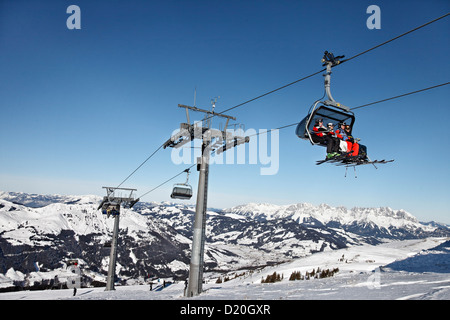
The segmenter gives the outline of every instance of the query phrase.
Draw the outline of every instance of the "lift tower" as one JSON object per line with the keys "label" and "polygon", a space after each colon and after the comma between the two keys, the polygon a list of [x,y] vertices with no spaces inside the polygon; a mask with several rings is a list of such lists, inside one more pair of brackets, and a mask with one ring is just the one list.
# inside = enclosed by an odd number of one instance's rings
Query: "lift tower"
{"label": "lift tower", "polygon": [[[134,198],[132,193],[138,189],[121,188],[109,187],[103,187],[107,191],[107,196],[104,197],[97,210],[101,209],[103,214],[104,214],[109,218],[110,216],[114,217],[114,223],[113,234],[111,244],[110,257],[107,280],[105,291],[115,290],[114,285],[115,269],[116,265],[117,251],[118,240],[119,222],[120,211],[121,205],[125,208],[132,208],[139,200],[139,198],[135,199]],[[130,194],[126,197],[116,195],[116,191],[124,191]]]}
{"label": "lift tower", "polygon": [[[199,172],[198,189],[193,231],[193,238],[188,287],[185,293],[186,297],[198,296],[202,291],[205,240],[207,199],[208,191],[209,161],[211,152],[218,154],[238,145],[249,142],[249,137],[242,137],[226,131],[230,119],[237,120],[234,117],[214,112],[215,104],[216,100],[212,100],[212,111],[201,109],[194,107],[179,104],[178,107],[185,108],[187,120],[187,123],[181,123],[179,132],[175,134],[164,144],[164,148],[169,147],[179,148],[195,139],[200,139],[202,142],[202,156],[197,158],[197,169]],[[190,125],[189,110],[205,113],[206,126]],[[223,131],[211,128],[211,118],[215,116],[221,117],[226,119],[226,123]]]}

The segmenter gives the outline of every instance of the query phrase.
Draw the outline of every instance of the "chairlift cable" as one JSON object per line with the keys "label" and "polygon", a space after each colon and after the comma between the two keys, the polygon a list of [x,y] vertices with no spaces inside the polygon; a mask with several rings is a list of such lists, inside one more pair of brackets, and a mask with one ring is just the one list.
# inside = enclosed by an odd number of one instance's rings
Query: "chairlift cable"
{"label": "chairlift cable", "polygon": [[353,56],[347,59],[341,61],[341,63],[350,61],[362,55],[382,46],[387,44],[404,36],[408,34],[418,30],[437,21],[446,17],[450,14],[450,13],[446,13],[446,14],[439,17],[433,20],[428,22],[408,31],[393,38],[384,42],[364,51]]}
{"label": "chairlift cable", "polygon": [[[288,87],[307,79],[312,77],[326,70],[325,68],[306,76],[301,78],[282,86],[245,101],[239,104],[225,110],[209,116],[204,120],[207,120],[216,116],[237,108],[271,94]],[[446,14],[439,17],[419,26],[397,36],[393,38],[375,46],[371,48],[361,52],[345,60],[342,60],[341,63],[350,61],[375,49],[387,44],[404,36],[442,19],[450,15],[450,13],[446,13]],[[443,84],[431,87],[394,97],[378,101],[364,105],[353,108],[351,109],[353,110],[375,104],[412,94],[428,90],[449,84],[448,82]],[[151,158],[165,145],[162,144],[144,161],[129,175],[115,188],[118,188],[124,183],[137,171]],[[294,123],[289,125],[283,126],[277,129],[282,129],[295,125]],[[152,190],[146,193],[149,193],[155,189],[159,187],[159,186]],[[267,133],[275,129],[264,132]],[[174,178],[171,179],[163,183],[163,184],[169,181]],[[259,133],[254,135],[259,135]]]}
{"label": "chairlift cable", "polygon": [[[450,82],[445,82],[447,83],[444,83],[429,87],[410,92],[392,97],[372,102],[355,107],[349,110],[353,110],[361,108],[366,107],[380,103],[396,99],[410,95],[422,92],[450,84]],[[293,126],[298,125],[299,122],[298,122],[286,125],[276,128],[254,134],[248,137],[257,136],[261,134],[266,134],[272,131],[284,129]]]}
{"label": "chairlift cable", "polygon": [[130,174],[115,188],[118,188],[126,181],[137,171],[151,158],[165,145],[163,144],[162,144],[144,161]]}
{"label": "chairlift cable", "polygon": [[188,170],[197,165],[195,164],[194,164],[188,168],[184,170],[172,177],[155,187],[149,191],[141,195],[139,198],[140,199],[153,191],[157,189],[168,182],[174,179],[180,175],[186,172],[186,170]]}
{"label": "chairlift cable", "polygon": [[443,86],[450,84],[450,82],[445,82],[447,83],[444,83],[426,88],[407,93],[392,97],[369,103],[352,108],[350,109],[353,110],[369,106],[380,103],[395,99],[413,94],[429,90]]}
{"label": "chairlift cable", "polygon": [[[351,109],[353,110],[369,106],[388,101],[400,98],[406,96],[422,92],[450,84],[450,82],[446,82],[441,84],[421,89],[410,92],[392,97],[376,101],[358,106]],[[182,174],[186,172],[197,164],[193,164],[193,165],[186,169],[185,169],[157,186],[145,193],[138,198],[141,198],[152,192],[168,182],[174,179]],[[277,128],[268,130],[263,132],[256,133],[248,137],[250,137],[268,133],[275,130],[279,130],[298,125],[298,122],[295,123],[284,125]],[[122,184],[155,154],[162,146],[156,150],[131,174],[120,184]]]}
{"label": "chairlift cable", "polygon": [[[325,68],[302,78],[296,80],[280,87],[262,94],[254,98],[250,99],[232,107],[225,110],[214,115],[211,115],[204,120],[212,118],[217,115],[221,114],[239,107],[271,94],[302,81],[321,73],[327,69]],[[395,37],[375,46],[371,48],[361,52],[347,59],[341,61],[340,65],[344,62],[347,62],[354,59],[375,49],[387,44],[404,36],[420,29],[431,24],[440,20],[450,15],[450,13],[446,13],[446,14],[439,17],[419,26],[414,28]]]}
{"label": "chairlift cable", "polygon": [[[325,71],[327,69],[323,69],[316,72],[302,78],[296,80],[280,87],[260,95],[256,97],[243,102],[237,105],[227,109],[217,114],[221,114],[249,103],[268,95],[283,89],[297,83],[307,79]],[[216,115],[212,115],[207,118],[208,119],[213,117]]]}

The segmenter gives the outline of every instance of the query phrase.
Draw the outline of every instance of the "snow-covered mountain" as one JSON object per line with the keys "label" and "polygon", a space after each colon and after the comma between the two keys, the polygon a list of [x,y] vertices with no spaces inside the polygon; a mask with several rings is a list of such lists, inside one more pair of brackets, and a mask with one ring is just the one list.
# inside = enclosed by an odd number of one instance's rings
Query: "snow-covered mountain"
{"label": "snow-covered mountain", "polygon": [[[208,211],[205,263],[206,270],[228,271],[275,264],[306,256],[316,252],[338,249],[366,243],[376,244],[388,239],[398,240],[450,235],[450,229],[439,225],[424,225],[406,211],[387,208],[334,208],[327,205],[314,206],[310,204],[301,203],[292,205],[249,204],[223,210]],[[63,270],[68,259],[78,259],[86,275],[95,280],[103,281],[107,271],[109,249],[103,246],[111,239],[113,219],[107,218],[97,209],[101,196],[46,196],[33,194],[0,192],[0,274],[14,274],[13,270],[24,273]],[[193,221],[195,208],[181,204],[140,202],[130,210],[122,209],[120,225],[117,272],[120,279],[143,279],[149,276],[185,278],[188,274]]]}
{"label": "snow-covered mountain", "polygon": [[236,214],[261,221],[266,220],[291,219],[302,225],[313,227],[320,227],[337,228],[363,236],[370,236],[376,238],[401,239],[421,237],[428,235],[430,233],[439,232],[439,228],[447,229],[445,226],[437,224],[425,224],[420,222],[413,216],[409,213],[403,210],[395,210],[388,207],[372,208],[361,208],[357,207],[349,209],[345,207],[332,207],[326,204],[322,204],[317,206],[307,203],[301,203],[290,205],[283,205],[261,204],[251,203],[223,210],[223,212]]}
{"label": "snow-covered mountain", "polygon": [[343,225],[350,224],[357,220],[360,223],[372,223],[384,228],[395,227],[417,227],[422,226],[415,217],[403,210],[394,210],[388,207],[374,208],[356,208],[348,209],[345,207],[334,207],[324,204],[317,206],[307,203],[301,203],[290,205],[283,205],[261,204],[250,203],[227,209],[223,212],[229,212],[258,219],[270,220],[274,219],[287,218],[293,219],[299,223],[309,223],[312,219],[325,225],[331,222],[335,222]]}

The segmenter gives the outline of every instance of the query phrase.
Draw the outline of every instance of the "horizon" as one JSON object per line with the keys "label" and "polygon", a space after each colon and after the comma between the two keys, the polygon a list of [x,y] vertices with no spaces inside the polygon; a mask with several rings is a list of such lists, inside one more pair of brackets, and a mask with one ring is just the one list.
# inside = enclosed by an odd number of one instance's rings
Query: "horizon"
{"label": "horizon", "polygon": [[[443,221],[432,220],[426,221],[421,220],[417,217],[408,211],[401,208],[398,209],[387,206],[371,207],[360,207],[356,206],[352,207],[342,206],[333,206],[326,203],[322,203],[316,204],[308,202],[302,202],[282,204],[248,202],[240,204],[230,207],[225,207],[221,208],[208,206],[207,210],[219,210],[224,211],[228,209],[233,209],[237,207],[243,206],[254,205],[266,205],[280,207],[287,207],[300,204],[306,204],[315,207],[327,206],[333,209],[338,208],[345,208],[346,210],[361,209],[389,209],[396,212],[403,211],[407,213],[416,219],[421,223],[430,223],[434,222],[436,223],[443,224],[450,227],[450,223]],[[63,197],[89,197],[93,196],[103,198],[103,196],[92,194],[70,194],[66,195],[60,194],[42,194],[22,192],[12,191],[8,191],[0,190],[0,194],[5,193],[9,194],[13,193],[34,196],[39,196],[50,197],[54,196]],[[190,203],[186,203],[168,200],[164,200],[162,201],[138,201],[138,202],[151,204],[154,203],[159,204],[182,205],[188,207],[194,207],[197,205]],[[21,204],[26,207],[28,205]],[[42,206],[44,207],[48,205]]]}

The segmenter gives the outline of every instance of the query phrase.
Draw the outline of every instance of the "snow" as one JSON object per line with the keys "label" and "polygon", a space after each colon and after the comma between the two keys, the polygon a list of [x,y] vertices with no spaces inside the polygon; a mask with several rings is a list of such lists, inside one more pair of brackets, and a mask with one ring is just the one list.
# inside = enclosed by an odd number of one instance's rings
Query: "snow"
{"label": "snow", "polygon": [[[249,300],[344,299],[450,299],[450,238],[433,238],[385,242],[375,246],[367,244],[361,245],[348,236],[348,248],[337,250],[325,247],[323,252],[311,253],[323,249],[324,240],[293,240],[294,234],[277,227],[268,231],[255,230],[247,237],[240,239],[241,230],[234,230],[214,235],[214,243],[206,243],[205,263],[218,261],[216,271],[204,273],[207,282],[201,295],[188,300]],[[50,233],[56,234],[63,230],[72,230],[78,235],[98,233],[104,236],[112,230],[113,219],[106,219],[97,208],[100,197],[90,196],[64,198],[64,203],[50,203],[44,207],[32,208],[0,199],[0,228],[3,239],[16,245],[25,244],[33,245],[38,239],[42,245],[47,241],[41,234]],[[208,211],[209,216],[222,215],[241,220],[248,218],[271,220],[289,218],[300,223],[306,220],[310,224],[313,219],[325,224],[331,221],[337,221],[344,225],[357,221],[382,227],[415,228],[434,230],[434,226],[425,226],[407,212],[388,208],[357,208],[333,207],[323,204],[316,206],[306,203],[288,205],[249,204],[227,209],[219,213]],[[150,291],[148,285],[136,285],[144,279],[128,279],[127,286],[116,286],[116,291],[106,293],[103,288],[81,288],[74,297],[72,290],[27,291],[0,293],[0,300],[32,299],[45,300],[57,300],[61,299],[88,300],[128,299],[139,300],[186,300],[183,295],[184,281],[175,283],[159,291]],[[155,224],[153,217],[164,211],[173,213],[175,218],[167,219],[167,225],[173,225],[177,220],[177,227],[182,228],[188,217],[182,215],[182,209],[187,210],[187,206],[165,207],[155,203],[155,207],[145,209],[139,214],[130,210],[124,210],[120,219],[121,228],[137,239],[139,234],[146,233],[147,243],[151,244],[154,238],[149,231],[165,226]],[[21,272],[10,267],[5,274],[0,274],[0,288],[12,287],[13,281],[22,281],[26,278],[31,281],[50,280],[57,276],[62,280],[70,276],[65,267],[45,272],[31,272],[27,277]],[[288,280],[291,273],[299,271],[303,274],[318,268],[323,269],[339,268],[339,272],[330,278],[293,281]],[[262,244],[259,251],[243,245],[255,243],[269,231],[277,241]],[[275,283],[260,283],[262,279],[275,272],[283,275],[283,281]],[[165,266],[173,270],[187,270],[189,266],[181,261],[173,260]],[[184,244],[189,244],[190,240],[177,232],[175,239]],[[104,282],[104,276],[86,270],[90,277]],[[285,251],[291,251],[292,255],[300,258],[286,262]],[[233,280],[217,284],[217,278],[226,276]],[[134,263],[140,263],[132,249],[130,257]],[[102,266],[105,270],[110,257],[103,257]],[[116,272],[127,267],[117,263]],[[274,264],[263,268],[261,261]],[[346,236],[346,231],[340,230],[342,236]],[[230,240],[237,240],[236,244],[229,243]],[[30,200],[39,201],[37,197]],[[0,198],[8,194],[0,194]]]}
{"label": "snow", "polygon": [[[450,300],[450,238],[430,238],[401,241],[392,241],[375,246],[369,245],[354,246],[349,248],[318,253],[289,262],[257,270],[243,270],[228,275],[233,279],[235,274],[240,275],[232,280],[218,284],[216,281],[220,273],[205,273],[207,282],[203,287],[204,292],[200,295],[192,298],[183,297],[184,282],[177,282],[161,290],[151,292],[148,285],[116,286],[116,291],[104,291],[104,288],[79,288],[75,297],[71,289],[63,290],[27,291],[0,293],[0,300],[109,300],[113,299],[128,300],[182,300],[186,301],[199,300],[278,300],[343,299],[355,300],[366,299],[395,300],[427,299]],[[329,268],[339,268],[339,272],[332,277],[319,279],[288,281],[290,274],[294,271],[304,272],[319,268],[323,270]],[[261,283],[261,279],[274,272],[283,274],[283,281],[274,283]],[[11,269],[7,272],[11,276],[20,279],[24,276]],[[37,271],[35,277],[40,276]]]}
{"label": "snow", "polygon": [[414,228],[420,227],[426,230],[433,230],[434,228],[430,226],[425,226],[419,222],[416,218],[407,212],[401,209],[397,210],[387,207],[375,208],[359,208],[357,207],[349,209],[345,207],[332,207],[326,204],[320,204],[318,207],[308,203],[300,203],[288,205],[276,205],[264,203],[262,204],[250,203],[223,210],[228,214],[234,214],[253,217],[256,219],[263,219],[270,220],[284,218],[290,218],[300,223],[306,222],[309,219],[313,218],[325,224],[334,221],[343,224],[351,224],[356,221],[363,222],[367,224],[374,224],[379,227],[389,229],[389,227],[403,228],[407,227]]}
{"label": "snow", "polygon": [[[2,214],[0,217],[0,229],[4,238],[14,245],[24,244],[33,245],[32,236],[38,234],[57,234],[64,230],[72,230],[78,235],[84,235],[94,233],[101,233],[106,234],[113,229],[113,219],[105,219],[100,210],[95,210],[101,197],[91,196],[83,196],[75,199],[77,203],[73,205],[69,205],[66,203],[53,203],[41,208],[30,208],[0,199],[0,205],[2,205]],[[148,225],[149,219],[145,216],[123,209],[120,224],[121,229],[128,229],[130,235],[142,232],[148,232]],[[32,225],[34,230],[27,227]]]}
{"label": "snow", "polygon": [[188,269],[188,266],[184,263],[177,260],[174,260],[167,265],[172,271],[183,270]]}

